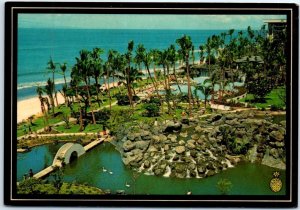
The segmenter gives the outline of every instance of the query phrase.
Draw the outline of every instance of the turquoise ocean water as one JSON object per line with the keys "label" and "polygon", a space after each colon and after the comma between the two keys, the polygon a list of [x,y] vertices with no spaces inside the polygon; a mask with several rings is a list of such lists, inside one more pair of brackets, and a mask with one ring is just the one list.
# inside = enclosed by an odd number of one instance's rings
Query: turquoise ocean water
{"label": "turquoise ocean water", "polygon": [[[47,63],[51,56],[55,63],[67,63],[68,67],[67,77],[69,77],[71,68],[75,62],[75,57],[79,57],[79,51],[83,49],[91,50],[96,47],[104,49],[103,59],[106,60],[108,50],[113,49],[122,53],[126,52],[128,41],[133,40],[136,46],[141,43],[145,46],[147,50],[154,49],[167,49],[171,44],[175,44],[177,49],[176,39],[180,38],[185,34],[191,36],[195,49],[198,50],[200,45],[206,42],[207,38],[214,34],[219,34],[225,30],[135,30],[113,29],[36,29],[18,28],[18,54],[17,62],[18,100],[22,100],[28,98],[36,96],[35,90],[37,85],[44,85],[46,80],[53,75],[47,72]],[[63,79],[61,74],[55,73],[55,80],[58,85],[63,83]],[[199,54],[195,53],[196,59],[199,59]],[[58,67],[57,72],[61,72]]]}

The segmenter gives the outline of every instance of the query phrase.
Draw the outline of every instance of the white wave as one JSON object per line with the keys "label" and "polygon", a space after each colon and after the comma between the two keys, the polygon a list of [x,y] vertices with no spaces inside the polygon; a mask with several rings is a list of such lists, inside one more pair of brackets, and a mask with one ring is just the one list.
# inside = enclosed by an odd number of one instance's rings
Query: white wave
{"label": "white wave", "polygon": [[[44,86],[48,83],[45,81],[41,81],[37,82],[31,82],[18,84],[17,89],[17,90],[21,90],[22,89],[34,87],[40,86]],[[56,79],[55,82],[56,86],[58,84],[64,84],[64,79],[62,78],[58,79]],[[67,83],[71,82],[70,81],[70,79],[66,79]]]}

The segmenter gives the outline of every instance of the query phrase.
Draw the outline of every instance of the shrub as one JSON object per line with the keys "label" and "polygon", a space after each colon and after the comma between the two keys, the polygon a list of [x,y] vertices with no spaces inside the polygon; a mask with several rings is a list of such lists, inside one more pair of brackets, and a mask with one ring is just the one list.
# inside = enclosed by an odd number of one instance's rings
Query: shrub
{"label": "shrub", "polygon": [[146,103],[148,104],[144,104],[143,107],[145,110],[146,108],[146,112],[143,113],[144,116],[151,117],[159,116],[159,106],[157,104],[153,103]]}
{"label": "shrub", "polygon": [[[128,95],[126,95],[116,94],[117,102],[118,105],[129,105],[130,103]],[[133,102],[136,102],[141,99],[137,96],[135,94],[132,98]]]}
{"label": "shrub", "polygon": [[277,105],[273,105],[273,103],[270,107],[271,112],[272,111],[276,111],[281,110],[281,107]]}

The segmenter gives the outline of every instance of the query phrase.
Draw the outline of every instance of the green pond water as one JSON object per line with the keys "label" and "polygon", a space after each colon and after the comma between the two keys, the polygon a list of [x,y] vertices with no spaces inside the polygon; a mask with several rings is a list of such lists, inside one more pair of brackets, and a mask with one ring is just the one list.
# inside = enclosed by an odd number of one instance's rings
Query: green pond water
{"label": "green pond water", "polygon": [[[281,179],[283,182],[283,187],[280,192],[276,193],[271,191],[269,185],[273,172],[278,170],[260,164],[246,163],[241,163],[220,173],[210,177],[199,179],[195,178],[183,179],[151,176],[138,173],[130,169],[123,164],[119,152],[109,143],[104,143],[96,147],[68,165],[64,169],[64,181],[69,182],[85,183],[106,190],[110,190],[113,194],[118,190],[124,190],[126,194],[162,194],[175,195],[186,194],[189,190],[194,195],[219,195],[220,192],[216,185],[220,179],[229,179],[232,183],[232,187],[229,193],[231,195],[286,195],[285,175],[285,171],[279,170]],[[32,167],[34,174],[51,164],[54,157],[61,144],[50,144],[33,148],[30,152],[18,154],[17,169],[17,181],[22,180],[23,176]]]}

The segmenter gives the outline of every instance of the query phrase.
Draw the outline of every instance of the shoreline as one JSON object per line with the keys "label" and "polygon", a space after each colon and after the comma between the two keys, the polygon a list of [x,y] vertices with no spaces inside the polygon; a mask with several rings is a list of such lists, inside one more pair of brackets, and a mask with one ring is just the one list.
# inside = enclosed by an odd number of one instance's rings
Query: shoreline
{"label": "shoreline", "polygon": [[[17,101],[17,123],[19,123],[23,121],[29,119],[27,118],[33,115],[42,115],[42,113],[40,103],[38,96],[35,97],[27,98],[28,99],[23,99],[19,101]],[[64,98],[59,92],[57,95],[58,104],[62,104],[66,101],[64,101]]]}

